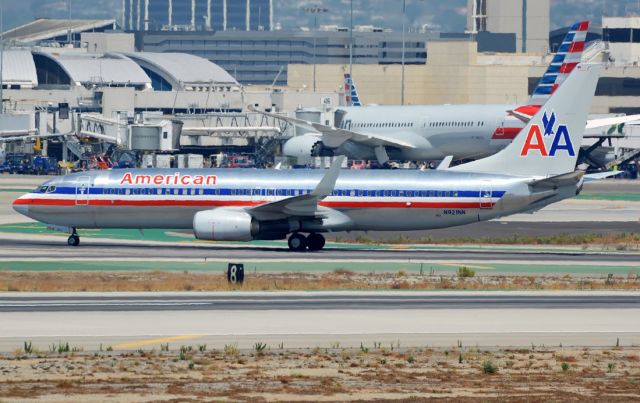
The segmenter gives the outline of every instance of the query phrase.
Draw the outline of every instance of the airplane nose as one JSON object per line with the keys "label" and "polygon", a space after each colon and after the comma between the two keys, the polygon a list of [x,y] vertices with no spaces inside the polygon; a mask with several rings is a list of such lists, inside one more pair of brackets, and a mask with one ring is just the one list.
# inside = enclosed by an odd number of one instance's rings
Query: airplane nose
{"label": "airplane nose", "polygon": [[25,216],[28,216],[29,210],[29,206],[26,202],[26,200],[21,197],[21,198],[16,199],[13,203],[13,207],[15,211]]}

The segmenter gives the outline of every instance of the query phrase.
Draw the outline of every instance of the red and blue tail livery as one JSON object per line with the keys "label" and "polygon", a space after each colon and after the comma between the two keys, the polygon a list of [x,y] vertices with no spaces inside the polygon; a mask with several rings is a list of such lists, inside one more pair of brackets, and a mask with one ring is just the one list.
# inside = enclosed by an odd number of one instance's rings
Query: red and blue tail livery
{"label": "red and blue tail livery", "polygon": [[346,100],[346,106],[363,106],[359,98],[355,85],[351,76],[349,73],[345,73],[344,78],[345,88],[344,86]]}
{"label": "red and blue tail livery", "polygon": [[[524,157],[528,156],[532,152],[537,152],[540,156],[547,157],[554,157],[561,150],[565,150],[568,156],[575,157],[575,152],[567,126],[563,124],[559,124],[556,129],[556,114],[552,112],[549,116],[545,110],[542,119],[542,127],[538,124],[531,125],[528,131],[527,136],[521,151],[520,155]],[[550,141],[544,139],[553,139],[550,148],[545,144]]]}
{"label": "red and blue tail livery", "polygon": [[586,38],[589,25],[589,21],[582,21],[572,25],[544,75],[542,77],[534,91],[530,101],[530,105],[543,105],[549,97],[563,82],[578,64],[581,60],[585,45]]}

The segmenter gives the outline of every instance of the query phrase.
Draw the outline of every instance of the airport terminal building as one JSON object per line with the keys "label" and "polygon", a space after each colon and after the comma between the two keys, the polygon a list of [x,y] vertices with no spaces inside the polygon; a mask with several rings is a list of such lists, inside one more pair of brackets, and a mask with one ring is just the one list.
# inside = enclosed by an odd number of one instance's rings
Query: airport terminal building
{"label": "airport terminal building", "polygon": [[226,31],[248,31],[252,30],[267,31],[273,29],[273,0],[127,0],[122,0],[122,21],[121,25],[124,29],[134,31],[153,31],[164,30],[187,31],[205,30]]}

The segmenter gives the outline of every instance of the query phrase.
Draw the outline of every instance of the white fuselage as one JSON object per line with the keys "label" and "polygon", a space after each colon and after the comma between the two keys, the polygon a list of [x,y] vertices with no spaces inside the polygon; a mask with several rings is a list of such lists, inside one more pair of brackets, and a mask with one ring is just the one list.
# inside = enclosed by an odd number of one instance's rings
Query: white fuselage
{"label": "white fuselage", "polygon": [[[508,113],[515,105],[499,105],[435,105],[413,106],[375,106],[338,108],[344,113],[341,119],[335,122],[336,127],[363,134],[378,134],[412,144],[415,148],[385,147],[391,160],[440,160],[451,154],[456,159],[475,159],[494,154],[510,143],[524,126],[523,122]],[[317,133],[308,133],[306,140],[303,135],[292,139],[284,146],[284,154],[299,157],[309,157],[314,141],[321,141],[326,148],[333,149],[335,154],[345,154],[355,159],[375,159],[376,139],[355,141],[334,136],[328,136]]]}
{"label": "white fuselage", "polygon": [[[197,212],[224,207],[243,208],[250,212],[252,207],[310,193],[321,179],[325,171],[315,170],[198,169],[144,169],[140,170],[119,170],[78,173],[50,180],[34,191],[14,201],[14,208],[22,214],[51,225],[76,228],[192,228],[194,216]],[[342,170],[332,193],[319,203],[325,218],[307,220],[300,217],[300,231],[319,232],[358,230],[413,230],[437,228],[466,224],[541,207],[538,199],[531,194],[526,183],[528,178],[436,171]],[[560,191],[545,195],[544,205],[575,194],[575,188],[566,193]]]}

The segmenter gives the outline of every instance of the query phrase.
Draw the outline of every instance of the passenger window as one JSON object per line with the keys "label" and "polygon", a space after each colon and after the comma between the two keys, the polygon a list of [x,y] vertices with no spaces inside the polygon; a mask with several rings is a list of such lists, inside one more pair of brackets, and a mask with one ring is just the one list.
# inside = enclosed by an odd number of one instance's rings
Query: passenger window
{"label": "passenger window", "polygon": [[356,195],[356,194],[355,190],[351,190],[350,192],[350,196],[352,196],[352,197]]}

